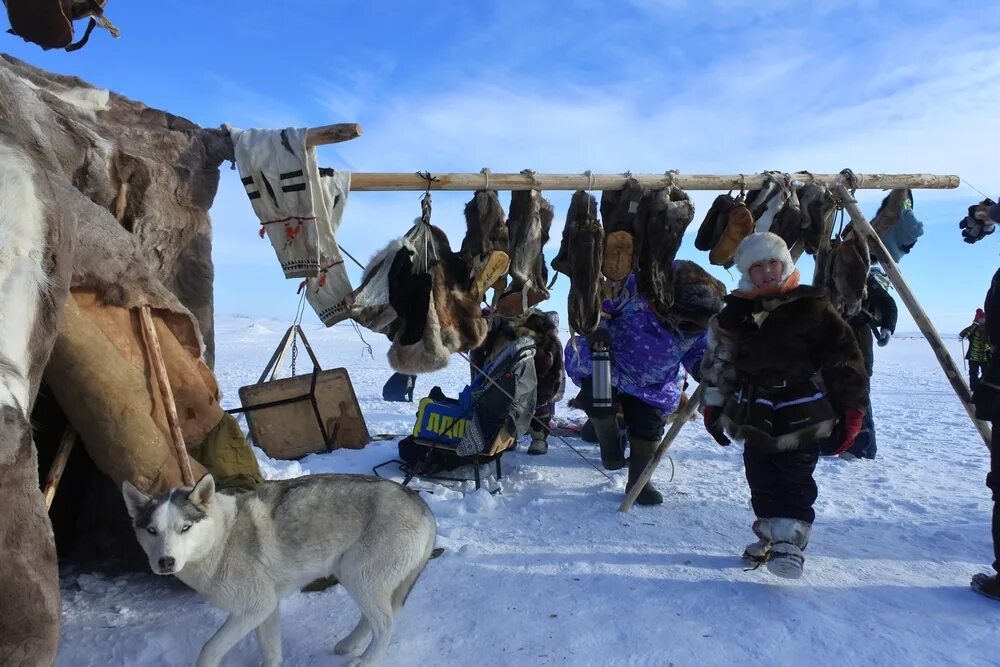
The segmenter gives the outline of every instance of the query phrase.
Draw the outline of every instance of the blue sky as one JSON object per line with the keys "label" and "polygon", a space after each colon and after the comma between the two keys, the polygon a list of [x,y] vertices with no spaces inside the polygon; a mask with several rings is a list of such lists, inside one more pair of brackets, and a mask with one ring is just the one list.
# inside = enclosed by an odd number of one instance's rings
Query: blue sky
{"label": "blue sky", "polygon": [[[360,171],[501,172],[531,168],[541,172],[621,172],[750,173],[764,170],[834,172],[848,166],[858,172],[924,172],[956,174],[996,199],[1000,184],[994,141],[1000,129],[1000,43],[991,27],[1000,23],[1000,2],[841,2],[636,0],[561,2],[333,2],[307,1],[178,3],[175,10],[156,3],[112,1],[106,10],[123,35],[116,41],[98,29],[87,46],[75,53],[47,52],[3,34],[3,51],[45,69],[71,75],[208,126],[269,127],[310,126],[349,121],[362,123],[364,135],[351,143],[320,148],[320,164]],[[967,185],[953,191],[916,191],[914,204],[927,231],[900,267],[941,332],[955,332],[970,321],[1000,260],[1000,233],[972,247],[961,240],[957,223],[980,194]],[[235,172],[225,167],[213,214],[217,313],[293,317],[297,302],[295,281],[284,281],[270,245],[257,236],[258,225]],[[420,211],[417,193],[352,193],[338,240],[362,262],[406,228]],[[462,207],[471,192],[434,195],[434,219],[458,246],[463,232]],[[715,192],[692,193],[698,212],[678,255],[707,264],[707,257],[693,248],[694,233]],[[549,193],[557,212],[547,258],[555,254],[569,193]],[[858,193],[864,211],[873,216],[883,192]],[[552,306],[565,312],[565,278]],[[737,278],[717,269],[716,274],[733,288]],[[900,330],[917,328],[903,311]]]}

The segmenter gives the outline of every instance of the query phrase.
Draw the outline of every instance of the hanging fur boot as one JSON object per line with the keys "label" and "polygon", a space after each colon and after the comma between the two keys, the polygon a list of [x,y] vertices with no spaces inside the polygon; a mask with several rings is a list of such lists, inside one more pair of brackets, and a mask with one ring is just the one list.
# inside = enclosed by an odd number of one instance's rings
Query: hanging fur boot
{"label": "hanging fur boot", "polygon": [[637,245],[636,240],[637,232],[635,225],[640,202],[645,190],[635,179],[627,179],[621,191],[603,191],[600,210],[605,233],[605,243],[602,261],[602,274],[611,281],[622,281],[634,270],[637,259]]}
{"label": "hanging fur boot", "polygon": [[790,579],[796,579],[802,576],[804,560],[803,552],[808,543],[811,531],[811,524],[803,521],[789,518],[771,518],[770,523],[771,536],[773,541],[767,564],[768,571],[777,576]]}
{"label": "hanging fur boot", "polygon": [[729,193],[717,196],[705,217],[699,229],[695,239],[695,249],[708,252],[717,244],[728,222],[730,213],[736,204],[735,198]]}
{"label": "hanging fur boot", "polygon": [[737,198],[736,204],[731,211],[725,228],[719,240],[709,253],[709,260],[711,264],[721,266],[728,266],[732,264],[736,249],[740,242],[754,230],[754,218],[746,204],[741,198]]}
{"label": "hanging fur boot", "polygon": [[617,417],[613,415],[589,419],[595,433],[600,449],[602,466],[607,470],[618,470],[624,467],[627,463],[622,446],[622,436]]}
{"label": "hanging fur boot", "polygon": [[759,539],[755,542],[747,545],[741,558],[749,565],[757,565],[765,563],[768,559],[771,552],[773,541],[771,530],[771,519],[767,518],[757,518],[751,527],[754,533]]}
{"label": "hanging fur boot", "polygon": [[597,203],[593,196],[582,190],[574,193],[571,199],[559,252],[551,263],[552,268],[568,276],[570,281],[567,309],[571,330],[586,335],[594,332],[600,323],[601,294],[599,289],[602,281],[601,268],[604,243],[604,230],[597,219]]}
{"label": "hanging fur boot", "polygon": [[[628,481],[626,487],[626,493],[629,492],[653,457],[655,451],[660,441],[647,441],[630,438],[631,455],[628,461],[629,467]],[[637,496],[635,502],[640,505],[658,505],[663,503],[663,496],[653,485],[650,479]]]}

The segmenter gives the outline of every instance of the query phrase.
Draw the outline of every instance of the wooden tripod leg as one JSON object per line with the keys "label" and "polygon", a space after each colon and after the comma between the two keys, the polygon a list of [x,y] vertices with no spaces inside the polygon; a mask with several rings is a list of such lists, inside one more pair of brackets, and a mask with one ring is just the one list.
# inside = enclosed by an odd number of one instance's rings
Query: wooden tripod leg
{"label": "wooden tripod leg", "polygon": [[686,404],[677,414],[668,431],[657,448],[652,458],[626,496],[619,508],[619,512],[629,512],[638,495],[646,484],[651,478],[656,468],[680,431],[700,405],[703,397],[705,385],[701,383],[691,396]]}
{"label": "wooden tripod leg", "polygon": [[173,448],[180,470],[183,483],[188,486],[194,486],[195,482],[180,426],[173,395],[162,356],[162,353],[149,306],[145,305],[140,307],[140,316],[144,341],[149,358],[151,369],[156,378],[164,404]]}
{"label": "wooden tripod leg", "polygon": [[76,440],[77,434],[72,425],[67,424],[58,446],[55,456],[48,472],[43,491],[46,507],[50,509],[57,489],[67,462]]}

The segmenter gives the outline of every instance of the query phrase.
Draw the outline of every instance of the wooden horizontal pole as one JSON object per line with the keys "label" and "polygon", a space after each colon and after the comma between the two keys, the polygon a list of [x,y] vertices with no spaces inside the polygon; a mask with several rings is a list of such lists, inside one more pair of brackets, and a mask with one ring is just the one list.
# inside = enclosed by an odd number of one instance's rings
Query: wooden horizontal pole
{"label": "wooden horizontal pole", "polygon": [[972,396],[957,365],[945,347],[944,343],[929,317],[919,303],[887,249],[858,206],[856,201],[842,184],[837,184],[833,191],[848,213],[855,227],[867,235],[869,248],[879,260],[888,277],[903,301],[915,322],[934,352],[945,375],[987,447],[991,449],[991,428],[986,422],[976,419]]}
{"label": "wooden horizontal pole", "polygon": [[306,143],[308,147],[345,142],[359,137],[362,133],[362,129],[360,125],[356,123],[342,123],[311,128],[307,128]]}
{"label": "wooden horizontal pole", "polygon": [[[606,190],[622,189],[627,178],[626,174],[445,173],[429,175],[434,179],[430,182],[420,173],[390,173],[356,172],[351,175],[351,191],[423,191],[427,189],[438,191],[467,191],[487,189],[512,191],[537,189],[545,191]],[[747,190],[760,188],[764,181],[764,174],[728,175],[664,174],[631,174],[643,187],[654,189],[664,188],[671,184],[686,190],[739,190],[742,184]],[[854,174],[859,188],[877,190],[897,188],[924,189],[947,189],[959,187],[959,176],[927,174]],[[794,180],[823,183],[833,187],[842,176],[838,174],[811,174],[800,172],[789,175]]]}

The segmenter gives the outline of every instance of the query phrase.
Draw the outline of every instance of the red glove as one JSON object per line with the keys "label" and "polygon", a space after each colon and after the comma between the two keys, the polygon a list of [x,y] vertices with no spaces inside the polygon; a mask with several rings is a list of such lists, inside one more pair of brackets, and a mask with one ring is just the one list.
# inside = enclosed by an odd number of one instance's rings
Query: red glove
{"label": "red glove", "polygon": [[707,405],[703,409],[703,418],[706,429],[719,445],[724,446],[728,446],[732,443],[726,436],[722,427],[719,423],[719,419],[722,411],[719,406]]}
{"label": "red glove", "polygon": [[837,450],[832,453],[835,457],[847,451],[853,444],[862,427],[864,414],[862,410],[855,408],[847,408],[843,417],[844,429],[844,438]]}

